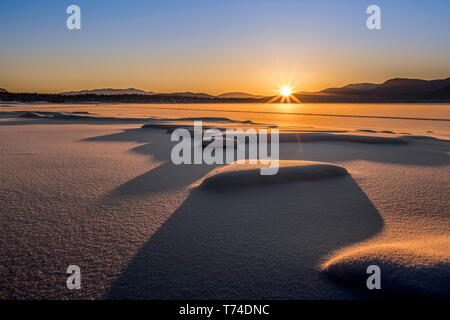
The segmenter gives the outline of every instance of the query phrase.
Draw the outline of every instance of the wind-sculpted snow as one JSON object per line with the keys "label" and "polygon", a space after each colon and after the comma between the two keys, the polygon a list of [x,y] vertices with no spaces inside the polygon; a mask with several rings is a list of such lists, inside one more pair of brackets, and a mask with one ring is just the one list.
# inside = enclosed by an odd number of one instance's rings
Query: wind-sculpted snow
{"label": "wind-sculpted snow", "polygon": [[[359,106],[281,106],[261,105],[218,106],[85,104],[69,105],[22,104],[15,106],[1,105],[0,124],[0,231],[0,299],[353,299],[384,298],[392,295],[449,298],[450,268],[450,197],[450,156],[448,106]],[[174,164],[171,155],[175,142],[168,133],[180,127],[191,131],[194,121],[202,121],[203,129],[269,129],[275,122],[279,131],[279,173],[273,176],[261,176],[263,164]],[[82,275],[82,290],[67,290],[65,272],[70,264],[80,265]],[[381,290],[369,290],[366,285],[370,264],[381,268]],[[256,140],[245,141],[218,135],[224,146],[236,152],[243,142],[248,150]],[[193,141],[186,135],[193,149],[204,152],[211,140]],[[314,109],[324,113],[355,114],[359,117],[318,115]],[[247,151],[244,158],[255,158]],[[301,116],[296,110],[312,114]]]}
{"label": "wind-sculpted snow", "polygon": [[327,275],[341,282],[352,285],[356,288],[367,291],[366,284],[367,275],[366,270],[369,265],[379,265],[381,272],[381,288],[377,294],[385,295],[397,295],[422,296],[446,298],[450,298],[450,236],[427,236],[416,240],[376,242],[364,245],[359,245],[342,250],[323,264],[322,269]]}
{"label": "wind-sculpted snow", "polygon": [[384,144],[407,144],[408,142],[400,138],[388,137],[362,135],[346,134],[320,133],[312,132],[314,133],[288,133],[280,134],[280,142],[312,142],[329,141],[352,142],[361,143]]}
{"label": "wind-sculpted snow", "polygon": [[342,167],[326,163],[303,161],[279,161],[279,172],[275,175],[260,175],[260,168],[265,166],[261,164],[249,164],[248,162],[244,164],[233,163],[226,167],[218,169],[210,176],[204,180],[200,186],[202,188],[212,190],[231,189],[246,187],[251,187],[261,185],[286,183],[313,180],[317,180],[331,177],[344,176],[348,174],[347,170]]}
{"label": "wind-sculpted snow", "polygon": [[[408,141],[400,137],[392,137],[374,136],[366,135],[348,134],[334,133],[312,130],[312,132],[305,132],[305,130],[301,130],[301,132],[283,132],[279,134],[279,142],[284,143],[297,142],[295,143],[318,142],[335,142],[333,141],[342,142],[365,143],[372,144],[408,144]],[[152,123],[143,125],[142,128],[164,129],[170,133],[179,128],[183,128],[188,130],[192,133],[195,125],[189,124],[185,124],[183,125],[175,123],[155,122],[157,123]],[[228,128],[221,126],[210,126],[203,126],[203,130],[214,128],[224,131]],[[239,133],[235,135],[239,138]],[[267,140],[270,141],[270,136]]]}

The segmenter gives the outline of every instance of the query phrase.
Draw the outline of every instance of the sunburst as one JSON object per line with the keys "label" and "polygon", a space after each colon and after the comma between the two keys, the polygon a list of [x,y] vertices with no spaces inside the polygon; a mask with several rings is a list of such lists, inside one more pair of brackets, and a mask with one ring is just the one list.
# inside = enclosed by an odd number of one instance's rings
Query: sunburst
{"label": "sunburst", "polygon": [[[301,103],[301,102],[293,93],[293,91],[291,87],[287,85],[286,85],[279,87],[279,95],[274,96],[273,98],[268,101],[268,103],[272,103],[276,102],[283,103]],[[292,98],[293,102],[291,100]]]}

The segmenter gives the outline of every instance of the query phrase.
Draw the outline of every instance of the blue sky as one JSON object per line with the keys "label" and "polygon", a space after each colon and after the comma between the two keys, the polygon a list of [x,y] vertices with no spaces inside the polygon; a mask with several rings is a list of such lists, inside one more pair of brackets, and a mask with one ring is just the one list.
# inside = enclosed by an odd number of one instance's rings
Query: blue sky
{"label": "blue sky", "polygon": [[[175,91],[199,91],[211,93],[230,91],[245,91],[268,94],[282,84],[289,84],[300,90],[313,90],[355,82],[380,82],[392,77],[440,78],[450,76],[450,1],[420,1],[416,0],[364,1],[238,0],[206,1],[202,0],[178,1],[133,0],[43,1],[1,0],[0,5],[0,86],[15,91],[38,91],[49,92],[100,87],[133,87],[160,92]],[[366,7],[371,4],[380,5],[382,15],[382,30],[367,30],[366,25]],[[67,30],[66,25],[66,7],[75,3],[81,7],[82,30]]]}

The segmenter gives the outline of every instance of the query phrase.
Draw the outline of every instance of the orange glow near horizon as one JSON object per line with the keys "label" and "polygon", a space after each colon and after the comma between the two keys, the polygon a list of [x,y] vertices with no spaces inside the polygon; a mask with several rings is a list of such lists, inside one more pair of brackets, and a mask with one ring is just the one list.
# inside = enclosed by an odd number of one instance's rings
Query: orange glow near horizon
{"label": "orange glow near horizon", "polygon": [[[231,92],[243,92],[255,95],[271,96],[280,95],[281,84],[289,86],[294,94],[300,91],[310,92],[357,83],[382,83],[392,78],[441,79],[450,75],[449,42],[444,40],[450,27],[447,1],[423,4],[403,0],[404,4],[391,4],[391,15],[404,20],[391,26],[390,32],[379,31],[367,33],[364,10],[350,2],[341,5],[329,0],[327,7],[320,1],[287,1],[283,6],[275,0],[256,6],[240,1],[209,1],[208,5],[194,4],[188,1],[176,1],[176,5],[168,1],[140,1],[132,6],[118,0],[112,5],[104,6],[101,1],[84,1],[89,17],[82,18],[82,30],[70,30],[66,29],[64,8],[49,1],[39,5],[29,5],[29,1],[0,1],[2,44],[0,56],[0,87],[12,92],[51,93],[108,88],[122,89],[133,88],[159,93],[178,92],[194,92],[215,95]],[[421,23],[409,24],[410,17],[402,14],[408,6]],[[30,28],[35,17],[39,17],[40,28]],[[420,15],[421,10],[430,10],[428,15]]]}

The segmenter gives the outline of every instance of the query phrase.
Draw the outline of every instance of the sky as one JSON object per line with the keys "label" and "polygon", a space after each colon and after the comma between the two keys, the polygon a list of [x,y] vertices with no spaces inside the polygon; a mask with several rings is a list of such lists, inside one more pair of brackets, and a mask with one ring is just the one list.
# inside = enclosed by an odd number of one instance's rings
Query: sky
{"label": "sky", "polygon": [[[15,92],[55,92],[99,88],[136,88],[157,92],[189,91],[215,94],[237,91],[268,95],[276,93],[281,85],[290,85],[296,91],[313,91],[360,82],[381,82],[394,77],[433,79],[450,77],[450,1],[436,0],[423,1],[419,0],[317,0],[313,1],[291,0],[91,0],[39,0],[1,0],[0,8],[0,87]],[[66,8],[74,3],[81,8],[81,30],[69,30],[66,26]],[[381,30],[370,30],[366,27],[367,7],[376,3],[381,9]]]}

